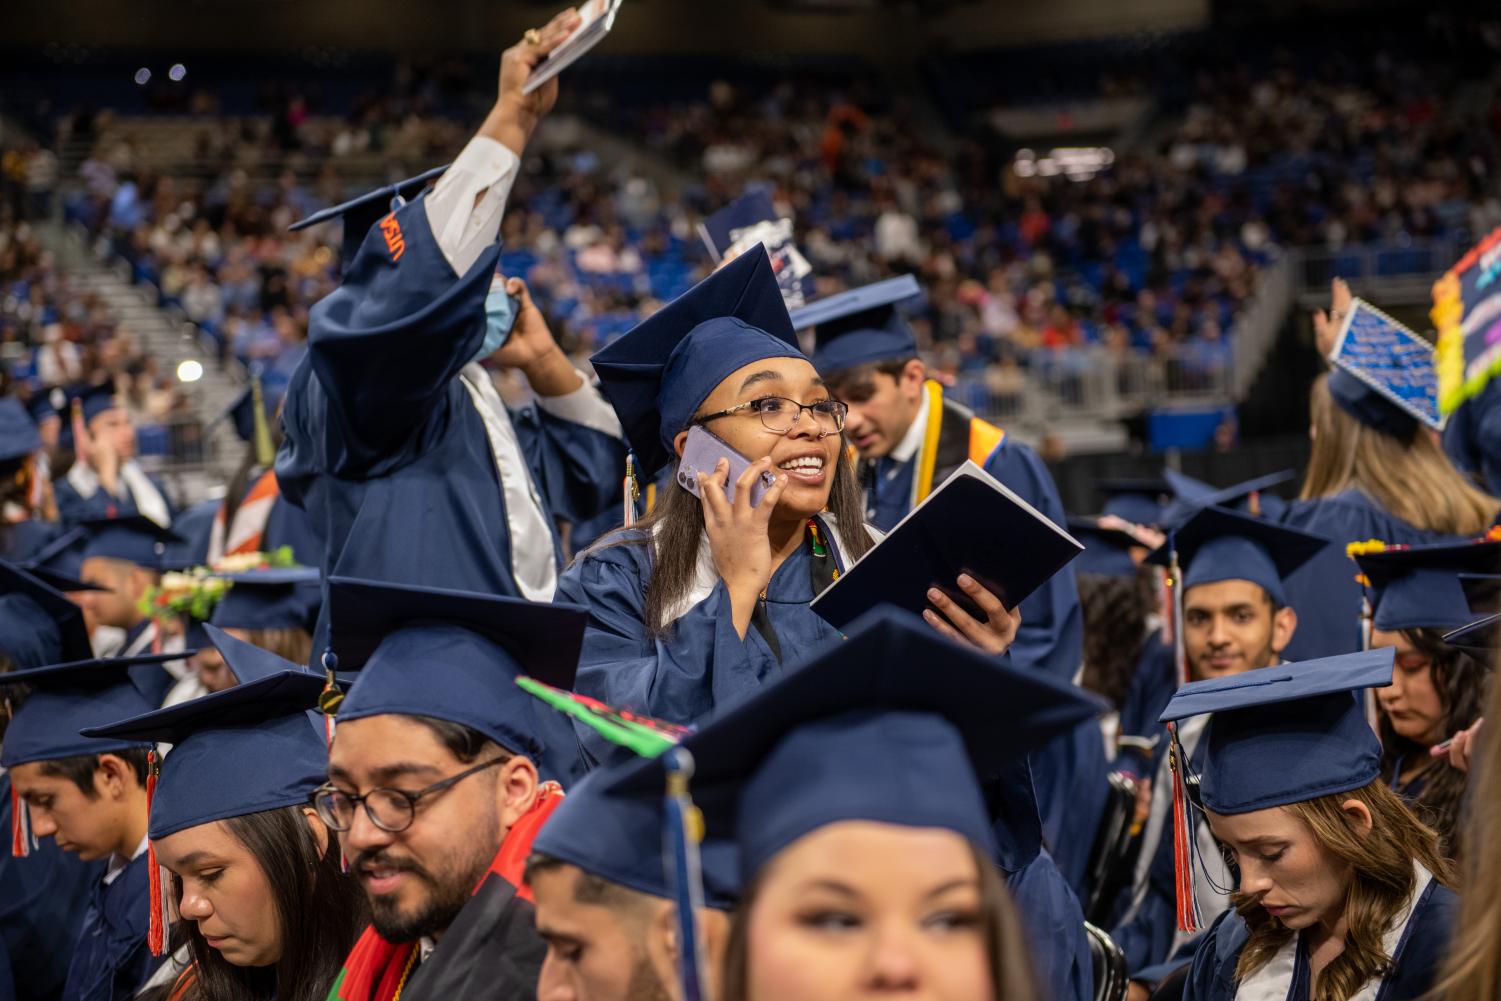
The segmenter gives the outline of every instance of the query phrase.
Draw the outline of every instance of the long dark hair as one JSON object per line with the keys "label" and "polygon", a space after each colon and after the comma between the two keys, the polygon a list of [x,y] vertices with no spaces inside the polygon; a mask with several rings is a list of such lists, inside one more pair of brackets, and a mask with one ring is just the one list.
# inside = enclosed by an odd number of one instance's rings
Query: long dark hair
{"label": "long dark hair", "polygon": [[[205,942],[195,922],[182,921],[194,966],[187,975],[194,978],[181,997],[183,1001],[324,1001],[352,945],[369,920],[365,896],[355,880],[341,872],[337,842],[332,833],[322,851],[300,807],[285,807],[224,820],[225,827],[250,851],[266,876],[275,901],[282,934],[282,955],[276,966],[264,968],[239,967],[229,963]],[[181,881],[175,876],[172,881],[175,898],[181,901]]]}
{"label": "long dark hair", "polygon": [[1083,615],[1084,656],[1081,686],[1105,698],[1119,709],[1126,696],[1145,643],[1147,619],[1154,607],[1147,571],[1139,570],[1137,576],[1127,577],[1090,573],[1078,573],[1077,583]]}
{"label": "long dark hair", "polygon": [[[970,848],[979,874],[981,920],[995,1001],[1038,997],[1028,943],[1020,918],[1002,877],[987,853],[972,844]],[[760,892],[762,880],[758,876],[746,889],[732,916],[723,966],[723,983],[718,995],[721,1001],[747,1001],[750,963],[748,936],[750,916]]]}
{"label": "long dark hair", "polygon": [[[704,519],[701,501],[671,478],[658,489],[655,507],[629,531],[614,533],[578,557],[585,558],[591,550],[620,545],[651,545],[651,575],[646,587],[644,616],[647,627],[656,635],[665,634],[671,625],[666,616],[689,593],[696,575]],[[859,485],[852,461],[837,461],[827,508],[838,523],[846,565],[864,555],[874,543],[864,525]],[[841,433],[841,457],[851,454],[848,445]]]}
{"label": "long dark hair", "polygon": [[[1383,749],[1383,774],[1389,777],[1403,759],[1430,762],[1420,795],[1409,804],[1423,822],[1439,833],[1441,854],[1448,858],[1458,858],[1462,847],[1461,808],[1468,775],[1438,759],[1429,759],[1429,748],[1419,746],[1396,732],[1385,712],[1379,714],[1379,734]],[[1474,724],[1481,714],[1490,671],[1468,654],[1444,643],[1439,633],[1428,629],[1412,629],[1401,632],[1416,650],[1430,660],[1432,682],[1443,706],[1443,733],[1452,735]]]}

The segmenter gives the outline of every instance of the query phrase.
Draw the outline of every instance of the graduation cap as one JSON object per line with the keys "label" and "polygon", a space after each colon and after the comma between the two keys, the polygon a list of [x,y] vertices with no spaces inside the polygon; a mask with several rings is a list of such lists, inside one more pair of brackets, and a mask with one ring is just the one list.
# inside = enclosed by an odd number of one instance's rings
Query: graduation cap
{"label": "graduation cap", "polygon": [[819,372],[828,375],[871,363],[914,358],[918,354],[915,335],[897,307],[901,303],[921,296],[922,290],[915,276],[903,275],[823,298],[793,311],[791,321],[797,331],[815,328],[815,350],[812,361]]}
{"label": "graduation cap", "polygon": [[603,390],[618,415],[641,474],[649,478],[675,461],[673,438],[689,426],[696,411],[724,378],[744,366],[766,359],[781,357],[803,358],[765,248],[753,248],[709,276],[590,358]]}
{"label": "graduation cap", "polygon": [[1184,523],[1202,508],[1214,506],[1223,506],[1255,515],[1270,515],[1269,501],[1280,507],[1280,499],[1274,495],[1262,498],[1261,493],[1295,478],[1296,474],[1292,469],[1269,474],[1223,488],[1218,488],[1169,468],[1164,468],[1164,477],[1172,490],[1172,498],[1163,511],[1163,524],[1171,525]]}
{"label": "graduation cap", "polygon": [[1102,527],[1099,518],[1070,515],[1067,519],[1068,532],[1085,547],[1074,563],[1075,572],[1117,577],[1135,577],[1138,568],[1130,553],[1133,548],[1143,547],[1143,543],[1127,532],[1117,528]]}
{"label": "graduation cap", "polygon": [[[727,710],[681,742],[695,759],[694,798],[704,810],[709,837],[735,837],[740,850],[742,886],[784,847],[820,827],[845,820],[870,820],[907,826],[949,828],[994,853],[997,846],[982,785],[1012,772],[1028,753],[1101,712],[1102,705],[1075,687],[1040,673],[1017,670],[975,650],[951,642],[908,613],[885,607],[869,612],[848,629],[847,640]],[[656,758],[623,767],[612,787],[633,792],[662,789],[664,763]],[[1022,797],[1032,800],[1029,784]]]}
{"label": "graduation cap", "polygon": [[112,382],[107,382],[102,384],[85,388],[74,397],[75,401],[81,405],[82,413],[85,424],[91,422],[100,415],[110,410],[123,408],[125,405]]}
{"label": "graduation cap", "polygon": [[1156,526],[1164,523],[1164,510],[1173,495],[1172,487],[1163,478],[1107,478],[1097,481],[1096,486],[1104,498],[1101,513],[1116,516],[1134,524]]}
{"label": "graduation cap", "polygon": [[39,426],[45,421],[52,419],[60,419],[58,408],[58,403],[54,402],[54,393],[60,403],[65,397],[61,390],[55,388],[51,390],[39,389],[31,394],[25,406],[33,422]]}
{"label": "graduation cap", "polygon": [[25,407],[14,397],[0,397],[0,463],[7,463],[20,460],[42,448],[43,444],[35,423]]}
{"label": "graduation cap", "polygon": [[426,171],[414,177],[370,191],[346,202],[320,210],[289,226],[289,231],[298,231],[337,219],[344,223],[341,253],[343,268],[348,270],[369,231],[380,219],[418,195],[426,184],[440,176],[449,165],[443,165]]}
{"label": "graduation cap", "polygon": [[514,686],[515,677],[528,674],[559,688],[572,688],[588,612],[577,605],[538,602],[461,591],[333,577],[328,580],[331,667],[360,672],[336,711],[339,722],[386,714],[429,716],[476,729],[509,750],[530,756],[546,776],[560,779],[577,771],[577,738],[568,720]]}
{"label": "graduation cap", "polygon": [[1355,299],[1329,359],[1333,366],[1327,384],[1333,400],[1359,422],[1374,429],[1403,439],[1410,437],[1421,424],[1441,431],[1445,424],[1438,405],[1438,380],[1433,346],[1404,325],[1360,299]]}
{"label": "graduation cap", "polygon": [[81,580],[78,576],[29,561],[18,564],[21,569],[59,592],[68,593],[93,592],[112,592],[109,587]]}
{"label": "graduation cap", "polygon": [[1370,584],[1374,628],[1389,632],[1420,628],[1448,631],[1464,626],[1474,617],[1459,577],[1460,572],[1476,573],[1494,571],[1501,567],[1501,542],[1481,541],[1393,548],[1357,556],[1356,561]]}
{"label": "graduation cap", "polygon": [[1198,799],[1203,809],[1226,815],[1254,812],[1363,788],[1380,777],[1381,746],[1366,717],[1359,690],[1391,684],[1395,649],[1383,648],[1292,664],[1284,664],[1183,685],[1158,717],[1169,725],[1174,759],[1174,842],[1188,847],[1176,855],[1179,928],[1193,932],[1201,924],[1191,880],[1197,867],[1184,775],[1189,761],[1176,734],[1179,720],[1212,713],[1199,744],[1205,749],[1203,773],[1198,777]]}
{"label": "graduation cap", "polygon": [[93,655],[81,609],[64,594],[36,576],[7,561],[0,560],[0,653],[8,657],[13,668],[29,669],[51,664],[87,659]]}
{"label": "graduation cap", "polygon": [[80,736],[80,730],[145,713],[157,708],[136,678],[133,668],[154,666],[186,657],[184,652],[77,661],[0,674],[0,687],[25,684],[30,690],[24,702],[13,715],[0,748],[0,765],[9,768],[25,763],[134,749],[144,746],[141,741],[116,739],[97,740]]}
{"label": "graduation cap", "polygon": [[321,603],[321,572],[315,567],[293,567],[289,568],[270,568],[215,575],[230,582],[230,586],[217,603],[209,621],[220,628],[261,629],[296,628],[311,632]]}
{"label": "graduation cap", "polygon": [[161,571],[173,563],[168,547],[184,545],[186,541],[182,536],[142,515],[137,514],[114,518],[88,519],[80,524],[89,531],[80,556],[80,563],[93,558],[108,558],[132,563],[144,568]]}
{"label": "graduation cap", "polygon": [[268,385],[259,371],[254,371],[245,387],[238,393],[217,419],[230,421],[238,437],[244,442],[255,446],[256,462],[268,467],[275,458],[270,427],[286,388],[284,384]]}
{"label": "graduation cap", "polygon": [[1443,639],[1445,643],[1460,650],[1481,661],[1482,665],[1491,666],[1494,662],[1498,644],[1498,634],[1501,634],[1501,613],[1492,613],[1444,635]]}
{"label": "graduation cap", "polygon": [[1475,615],[1489,614],[1501,610],[1501,573],[1461,573],[1457,576],[1470,612]]}
{"label": "graduation cap", "polygon": [[1169,541],[1148,556],[1147,563],[1170,567],[1175,557],[1183,571],[1179,596],[1194,586],[1230,580],[1245,580],[1261,586],[1278,606],[1288,604],[1283,580],[1329,544],[1328,539],[1224,508],[1210,507],[1201,510],[1182,526],[1169,534]]}
{"label": "graduation cap", "polygon": [[[533,851],[575,866],[596,877],[655,897],[676,899],[672,881],[664,863],[663,832],[668,820],[662,790],[633,792],[612,788],[619,766],[595,771],[569,790],[533,843]],[[724,911],[732,908],[739,894],[738,854],[732,841],[714,838],[700,845],[700,861],[705,904]]]}

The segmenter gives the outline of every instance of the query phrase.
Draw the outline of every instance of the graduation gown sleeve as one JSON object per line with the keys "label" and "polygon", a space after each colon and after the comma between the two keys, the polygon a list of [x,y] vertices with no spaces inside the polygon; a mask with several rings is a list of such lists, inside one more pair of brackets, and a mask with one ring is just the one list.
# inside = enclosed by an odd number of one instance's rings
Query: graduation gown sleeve
{"label": "graduation gown sleeve", "polygon": [[[1120,714],[1120,737],[1161,743],[1164,729],[1158,718],[1176,689],[1177,673],[1173,660],[1175,651],[1155,632],[1148,639],[1138,659]],[[1114,767],[1131,773],[1139,778],[1154,774],[1155,754],[1141,746],[1123,746],[1117,752]]]}
{"label": "graduation gown sleeve", "polygon": [[1049,854],[1043,850],[1027,865],[1015,872],[1006,874],[1006,883],[1015,903],[1030,945],[1035,977],[1052,1001],[1090,1001],[1094,991],[1092,964],[1081,906]]}
{"label": "graduation gown sleeve", "polygon": [[[734,629],[728,592],[720,581],[709,594],[678,617],[664,636],[653,635],[645,624],[645,588],[651,574],[646,546],[616,545],[586,553],[562,574],[557,599],[584,605],[590,612],[574,689],[613,706],[628,708],[675,723],[688,724],[755,691],[769,674],[780,668],[776,657],[754,628],[742,639]],[[580,728],[581,741],[592,760],[603,763],[615,749],[588,728]]]}
{"label": "graduation gown sleeve", "polygon": [[[586,522],[613,510],[618,520],[621,509],[626,446],[617,420],[595,387],[587,385],[567,398],[587,397],[565,411],[556,402],[546,399],[512,412],[512,422],[533,480],[553,516],[573,524]],[[585,412],[575,415],[574,408]]]}

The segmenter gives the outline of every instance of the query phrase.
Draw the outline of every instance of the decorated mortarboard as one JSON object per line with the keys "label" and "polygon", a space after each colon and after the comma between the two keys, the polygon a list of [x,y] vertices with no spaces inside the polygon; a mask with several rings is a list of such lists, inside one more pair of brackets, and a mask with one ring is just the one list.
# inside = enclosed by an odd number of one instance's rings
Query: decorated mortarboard
{"label": "decorated mortarboard", "polygon": [[764,247],[770,258],[784,302],[789,310],[802,306],[813,293],[812,267],[798,250],[794,238],[792,220],[778,217],[769,192],[762,187],[747,191],[734,201],[703,221],[700,226],[700,235],[716,264],[727,257],[734,258],[759,245]]}
{"label": "decorated mortarboard", "polygon": [[1354,299],[1329,359],[1333,365],[1328,384],[1332,398],[1344,410],[1365,426],[1399,437],[1409,437],[1420,424],[1442,431],[1446,419],[1440,414],[1438,380],[1433,346],[1407,327],[1359,298]]}
{"label": "decorated mortarboard", "polygon": [[[1395,650],[1384,648],[1291,664],[1283,664],[1187,684],[1178,690],[1158,718],[1169,725],[1174,761],[1174,843],[1185,846],[1176,853],[1179,928],[1189,932],[1201,926],[1191,877],[1197,866],[1188,811],[1195,806],[1222,815],[1245,814],[1359,789],[1380,778],[1381,746],[1367,719],[1359,690],[1391,684]],[[1200,740],[1205,762],[1198,780],[1197,805],[1187,790],[1193,779],[1184,776],[1189,760],[1176,736],[1179,720],[1212,713]]]}
{"label": "decorated mortarboard", "polygon": [[375,189],[343,203],[317,211],[288,227],[289,231],[297,231],[338,219],[343,221],[343,236],[341,250],[343,267],[348,270],[370,230],[383,218],[419,194],[427,183],[437,178],[448,168],[444,165],[431,169],[411,178]]}
{"label": "decorated mortarboard", "polygon": [[[740,849],[742,886],[784,847],[825,825],[853,819],[949,829],[994,853],[993,806],[985,803],[983,785],[1011,773],[1029,752],[1100,713],[1101,705],[1072,686],[1040,673],[1015,670],[978,651],[950,642],[913,615],[879,607],[854,624],[843,642],[727,710],[681,742],[695,759],[694,796],[705,812],[709,837],[734,837]],[[623,769],[611,787],[627,792],[661,788],[663,766],[657,758]],[[1022,796],[1031,803],[1033,825],[1037,816],[1029,784]],[[1004,795],[1011,783],[996,787]],[[1021,811],[1006,811],[1014,821]]]}
{"label": "decorated mortarboard", "polygon": [[1501,568],[1501,542],[1484,540],[1430,545],[1388,547],[1381,551],[1363,553],[1354,557],[1370,588],[1374,628],[1388,632],[1422,628],[1446,632],[1463,626],[1474,618],[1459,576],[1462,572],[1475,573],[1493,572]]}
{"label": "decorated mortarboard", "polygon": [[1101,513],[1115,516],[1134,524],[1149,526],[1156,526],[1164,523],[1163,515],[1166,505],[1170,502],[1173,492],[1166,480],[1161,478],[1107,478],[1097,481],[1096,485],[1103,498]]}
{"label": "decorated mortarboard", "polygon": [[1457,576],[1468,608],[1472,615],[1487,615],[1501,610],[1501,573],[1492,572],[1480,573],[1472,573],[1462,572]]}
{"label": "decorated mortarboard", "polygon": [[89,658],[92,652],[81,609],[63,593],[36,576],[7,561],[0,560],[0,653],[9,659],[12,668],[29,669],[62,662],[71,662]]}
{"label": "decorated mortarboard", "polygon": [[1431,317],[1437,330],[1437,362],[1440,410],[1445,415],[1451,415],[1466,401],[1481,393],[1501,366],[1501,340],[1496,337],[1498,320],[1501,316],[1496,296],[1501,290],[1501,251],[1501,227],[1492,231],[1473,247],[1433,285]]}
{"label": "decorated mortarboard", "polygon": [[1489,666],[1494,664],[1498,646],[1498,636],[1501,636],[1501,613],[1492,613],[1444,635],[1444,642],[1480,660],[1482,664]]}
{"label": "decorated mortarboard", "polygon": [[147,569],[164,570],[173,565],[170,548],[186,541],[180,535],[142,515],[130,515],[122,517],[86,520],[80,524],[89,531],[81,553],[81,561],[97,558],[106,558],[132,563]]}
{"label": "decorated mortarboard", "polygon": [[80,730],[157,709],[135,677],[133,668],[154,666],[186,657],[186,652],[77,661],[0,674],[0,686],[25,685],[29,690],[26,698],[9,723],[0,750],[0,764],[7,768],[26,763],[143,747],[140,741],[113,740],[101,741],[80,736]]}
{"label": "decorated mortarboard", "polygon": [[321,603],[321,574],[316,567],[293,567],[289,568],[270,568],[216,575],[229,584],[229,588],[220,596],[208,621],[221,628],[260,629],[300,629],[311,632]]}
{"label": "decorated mortarboard", "polygon": [[1075,572],[1117,577],[1135,577],[1138,568],[1131,556],[1132,548],[1144,548],[1144,544],[1121,528],[1102,526],[1098,517],[1071,516],[1067,520],[1068,532],[1085,547],[1074,563]]}
{"label": "decorated mortarboard", "polygon": [[572,687],[587,617],[583,607],[560,603],[541,603],[477,593],[334,577],[328,580],[329,648],[324,667],[359,673],[337,707],[338,722],[388,714],[433,717],[473,728],[511,751],[532,757],[545,777],[564,780],[578,770],[577,738],[569,722],[513,685],[515,677],[529,675],[560,688]]}
{"label": "decorated mortarboard", "polygon": [[[107,411],[124,408],[124,403],[113,383],[105,383],[100,385],[88,387],[76,395],[73,401],[80,406],[83,418],[86,424]],[[70,425],[64,422],[71,432]]]}
{"label": "decorated mortarboard", "polygon": [[897,306],[922,296],[922,288],[913,275],[903,275],[826,297],[794,311],[791,317],[795,330],[815,329],[815,348],[813,363],[820,373],[827,375],[878,362],[909,359],[918,356],[916,337]]}
{"label": "decorated mortarboard", "polygon": [[35,422],[24,406],[15,397],[0,397],[0,464],[17,461],[41,449],[43,444]]}
{"label": "decorated mortarboard", "polygon": [[1262,493],[1295,478],[1296,474],[1292,469],[1269,474],[1219,489],[1167,467],[1164,471],[1164,477],[1172,489],[1172,499],[1163,511],[1163,525],[1182,524],[1203,508],[1214,506],[1225,507],[1255,515],[1266,516],[1273,514],[1275,510],[1268,510],[1269,505],[1280,506],[1281,500],[1273,495],[1263,497]]}
{"label": "decorated mortarboard", "polygon": [[593,356],[591,362],[607,398],[620,419],[640,473],[649,478],[675,461],[673,438],[688,427],[697,411],[721,381],[737,370],[760,360],[783,357],[804,358],[779,292],[773,267],[764,250],[752,247]]}
{"label": "decorated mortarboard", "polygon": [[1209,507],[1201,510],[1179,528],[1169,533],[1169,541],[1148,556],[1147,563],[1170,567],[1175,556],[1183,572],[1179,594],[1194,586],[1232,580],[1244,580],[1261,586],[1278,606],[1287,605],[1284,579],[1317,554],[1329,543],[1328,539],[1225,508]]}

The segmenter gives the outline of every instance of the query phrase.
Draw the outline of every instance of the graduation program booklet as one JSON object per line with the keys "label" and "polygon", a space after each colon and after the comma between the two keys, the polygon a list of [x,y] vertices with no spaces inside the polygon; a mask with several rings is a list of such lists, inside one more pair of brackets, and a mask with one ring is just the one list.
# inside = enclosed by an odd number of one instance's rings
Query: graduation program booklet
{"label": "graduation program booklet", "polygon": [[575,62],[603,40],[613,27],[614,20],[623,0],[587,0],[576,8],[581,17],[581,24],[545,58],[533,70],[523,87],[523,94],[529,94]]}
{"label": "graduation program booklet", "polygon": [[1082,544],[973,462],[968,460],[836,581],[812,601],[810,608],[839,630],[879,603],[892,604],[919,615],[928,606],[927,589],[936,587],[982,622],[987,618],[957,584],[959,574],[968,574],[996,595],[1011,610],[1084,550]]}

